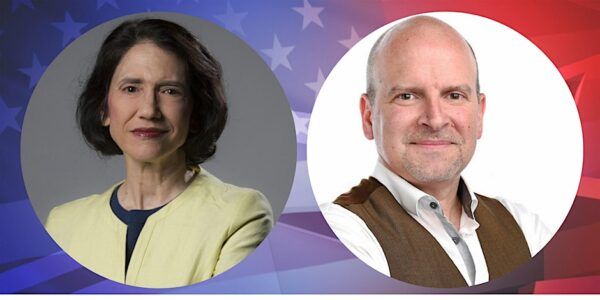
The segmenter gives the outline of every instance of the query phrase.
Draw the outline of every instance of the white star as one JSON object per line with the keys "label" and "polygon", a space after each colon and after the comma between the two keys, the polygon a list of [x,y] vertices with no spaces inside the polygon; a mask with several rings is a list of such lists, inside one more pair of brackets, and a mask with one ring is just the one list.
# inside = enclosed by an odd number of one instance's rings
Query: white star
{"label": "white star", "polygon": [[36,85],[39,80],[42,76],[47,66],[42,66],[39,61],[36,55],[34,53],[33,56],[31,67],[27,68],[20,68],[19,71],[25,74],[29,77],[29,87],[30,89]]}
{"label": "white star", "polygon": [[119,8],[115,1],[117,0],[97,0],[97,10],[98,10],[103,6],[106,4],[108,4],[114,8],[119,9]]}
{"label": "white star", "polygon": [[324,8],[322,7],[315,7],[311,6],[308,0],[304,0],[303,7],[293,7],[292,9],[299,13],[303,16],[303,23],[302,28],[303,30],[312,23],[314,23],[323,28],[323,25],[319,16],[319,15]]}
{"label": "white star", "polygon": [[296,134],[298,142],[302,142],[306,143],[306,138],[308,129],[308,125],[310,118],[310,114],[306,113],[297,112],[293,110],[292,109],[292,114],[295,126]]}
{"label": "white star", "polygon": [[35,9],[31,0],[13,0],[12,5],[11,12],[15,13],[16,8],[22,5],[29,7],[31,9]]}
{"label": "white star", "polygon": [[21,129],[17,121],[17,116],[23,108],[21,107],[15,107],[9,108],[6,104],[4,100],[0,96],[0,133],[3,133],[6,128],[10,127],[20,132]]}
{"label": "white star", "polygon": [[261,51],[271,58],[271,66],[270,66],[273,71],[280,65],[282,65],[291,71],[291,66],[287,57],[290,53],[295,47],[293,46],[286,47],[282,47],[276,35],[275,34],[273,44],[273,48],[268,49],[264,49]]}
{"label": "white star", "polygon": [[324,82],[325,79],[321,69],[319,67],[318,69],[317,78],[315,82],[313,82],[305,83],[306,86],[315,92],[315,94],[318,94],[319,91]]}
{"label": "white star", "polygon": [[227,1],[227,9],[225,14],[215,15],[215,18],[222,22],[227,29],[231,31],[237,31],[242,35],[246,35],[241,25],[241,21],[245,18],[248,13],[246,12],[239,13],[235,13],[230,3]]}
{"label": "white star", "polygon": [[349,49],[354,45],[360,40],[360,38],[355,30],[356,29],[352,26],[351,28],[350,37],[349,39],[343,40],[339,40],[338,42],[344,46]]}
{"label": "white star", "polygon": [[81,22],[75,22],[67,11],[65,11],[65,18],[63,22],[53,22],[52,24],[57,28],[63,33],[63,41],[62,45],[64,46],[68,43],[73,39],[75,39],[80,36],[82,29],[88,24]]}

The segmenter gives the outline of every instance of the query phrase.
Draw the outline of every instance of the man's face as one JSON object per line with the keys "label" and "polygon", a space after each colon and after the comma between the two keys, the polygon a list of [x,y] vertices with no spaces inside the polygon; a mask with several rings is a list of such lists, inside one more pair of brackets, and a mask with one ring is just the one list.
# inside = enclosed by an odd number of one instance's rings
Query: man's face
{"label": "man's face", "polygon": [[409,34],[392,35],[381,47],[374,61],[375,65],[373,77],[375,94],[372,104],[365,94],[361,99],[361,110],[364,134],[367,138],[375,140],[380,158],[386,166],[398,175],[417,186],[454,180],[458,180],[460,173],[472,158],[476,145],[476,140],[481,137],[485,98],[483,94],[478,97],[476,90],[476,67],[474,59],[464,40],[453,32],[449,33],[439,29]]}

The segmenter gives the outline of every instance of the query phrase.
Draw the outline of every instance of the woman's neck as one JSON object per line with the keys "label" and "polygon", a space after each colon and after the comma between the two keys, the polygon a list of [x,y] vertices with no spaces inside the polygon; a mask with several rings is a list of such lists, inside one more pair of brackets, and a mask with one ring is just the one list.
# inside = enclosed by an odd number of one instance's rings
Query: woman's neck
{"label": "woman's neck", "polygon": [[185,158],[184,153],[176,153],[172,158],[165,161],[155,162],[150,163],[146,162],[141,162],[125,157],[126,169],[127,174],[124,182],[121,186],[118,192],[119,203],[127,210],[140,209],[152,209],[166,204],[175,198],[184,190],[191,181],[193,174],[186,171]]}

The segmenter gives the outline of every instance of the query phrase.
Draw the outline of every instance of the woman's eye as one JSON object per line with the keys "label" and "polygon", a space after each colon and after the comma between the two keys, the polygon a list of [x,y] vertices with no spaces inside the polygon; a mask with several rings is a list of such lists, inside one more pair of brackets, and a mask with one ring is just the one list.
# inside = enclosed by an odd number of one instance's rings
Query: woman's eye
{"label": "woman's eye", "polygon": [[178,95],[181,93],[176,89],[169,89],[171,88],[163,90],[163,93],[170,95]]}
{"label": "woman's eye", "polygon": [[124,88],[124,91],[128,93],[134,93],[138,91],[138,88],[134,86],[128,86]]}

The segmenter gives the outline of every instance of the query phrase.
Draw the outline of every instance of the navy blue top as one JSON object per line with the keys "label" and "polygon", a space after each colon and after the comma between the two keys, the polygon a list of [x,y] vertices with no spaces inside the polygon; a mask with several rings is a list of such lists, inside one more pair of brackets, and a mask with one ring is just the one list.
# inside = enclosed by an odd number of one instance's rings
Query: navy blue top
{"label": "navy blue top", "polygon": [[146,210],[127,210],[122,207],[119,202],[117,193],[120,187],[120,184],[112,193],[110,201],[110,206],[112,211],[121,221],[127,225],[126,244],[125,274],[127,271],[131,256],[138,238],[147,219],[149,217],[160,209],[165,205],[152,209]]}

